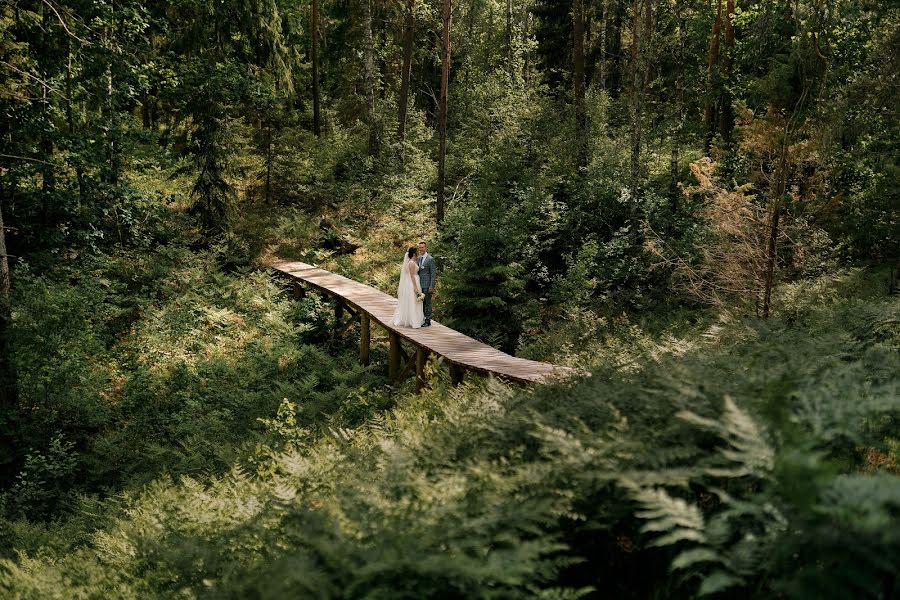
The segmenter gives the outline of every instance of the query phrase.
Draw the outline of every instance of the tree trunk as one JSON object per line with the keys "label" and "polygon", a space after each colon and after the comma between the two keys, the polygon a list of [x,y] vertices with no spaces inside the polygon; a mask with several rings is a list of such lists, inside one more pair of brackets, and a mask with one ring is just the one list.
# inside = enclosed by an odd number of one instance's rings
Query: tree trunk
{"label": "tree trunk", "polygon": [[41,160],[47,162],[41,166],[42,176],[42,190],[45,197],[43,201],[45,203],[47,200],[46,196],[54,193],[56,188],[55,170],[52,164],[54,152],[54,145],[48,133],[52,130],[50,114],[50,106],[51,100],[47,92],[47,85],[42,85],[43,92],[41,102],[42,125],[41,127],[39,144],[41,152]]}
{"label": "tree trunk", "polygon": [[515,81],[515,69],[513,57],[512,34],[512,0],[506,0],[506,20],[505,37],[507,66],[511,83]]}
{"label": "tree trunk", "polygon": [[644,0],[644,22],[642,34],[640,61],[644,67],[643,76],[641,82],[642,104],[648,100],[643,96],[647,86],[653,79],[654,73],[653,69],[654,65],[651,54],[653,47],[655,28],[655,23],[654,0]]}
{"label": "tree trunk", "polygon": [[415,21],[414,20],[414,0],[410,0],[404,18],[403,45],[403,51],[400,93],[398,103],[398,137],[401,147],[401,157],[403,154],[403,145],[405,141],[407,113],[413,50],[413,41]]}
{"label": "tree trunk", "polygon": [[734,36],[732,22],[735,9],[735,0],[727,0],[725,17],[724,50],[724,79],[721,86],[719,106],[719,124],[718,128],[725,143],[731,143],[734,124],[731,91],[731,85],[734,44]]}
{"label": "tree trunk", "polygon": [[523,61],[522,70],[522,76],[526,86],[529,82],[529,59],[528,44],[530,33],[530,13],[528,0],[523,0],[523,15],[522,19],[523,23],[522,28],[522,57]]}
{"label": "tree trunk", "polygon": [[584,0],[573,0],[572,5],[573,31],[573,87],[575,106],[575,118],[578,167],[583,168],[587,166],[587,144],[586,121],[585,90],[584,63]]}
{"label": "tree trunk", "polygon": [[273,162],[272,126],[271,121],[267,125],[267,147],[266,168],[265,201],[267,204],[271,203],[271,177]]}
{"label": "tree trunk", "polygon": [[52,127],[50,112],[51,106],[51,99],[48,93],[48,83],[44,83],[50,79],[48,66],[45,61],[50,52],[48,39],[51,28],[50,15],[42,3],[40,10],[42,31],[39,38],[38,50],[40,54],[38,58],[41,72],[41,102],[40,106],[41,124],[38,143],[41,155],[40,159],[45,162],[41,167],[42,178],[41,209],[41,217],[44,225],[49,225],[49,211],[48,204],[54,201],[50,198],[55,192],[56,187],[55,170],[52,164],[53,160],[54,147],[50,134]]}
{"label": "tree trunk", "polygon": [[629,84],[630,108],[631,143],[630,176],[630,186],[632,205],[632,212],[636,217],[636,211],[640,181],[640,154],[642,138],[642,127],[641,118],[642,108],[641,104],[642,96],[641,83],[643,75],[643,70],[640,65],[641,59],[641,11],[642,5],[641,0],[633,0],[632,40]]}
{"label": "tree trunk", "polygon": [[393,86],[394,76],[393,69],[393,65],[388,62],[386,49],[388,44],[387,41],[387,32],[386,17],[378,12],[376,12],[373,19],[373,23],[380,23],[381,27],[379,28],[380,38],[377,55],[379,56],[379,67],[378,71],[381,77],[377,87],[379,96],[381,100],[387,99],[387,92],[388,88]]}
{"label": "tree trunk", "polygon": [[114,50],[113,36],[117,33],[113,31],[111,22],[103,29],[102,40],[103,49],[108,53],[104,74],[105,90],[105,97],[101,106],[101,114],[105,129],[102,135],[106,166],[102,171],[104,183],[116,185],[119,179],[118,150],[116,146],[115,134],[116,130],[114,98],[114,79],[112,65]]}
{"label": "tree trunk", "polygon": [[[73,111],[72,106],[73,99],[72,82],[72,63],[71,40],[70,36],[67,36],[67,55],[66,78],[66,96],[65,103],[67,130],[70,137],[74,138],[75,128]],[[80,158],[75,157],[75,167],[79,193],[79,200],[83,202],[86,198],[87,190],[85,189],[84,170]]]}
{"label": "tree trunk", "polygon": [[774,271],[776,256],[777,241],[781,207],[781,198],[774,199],[770,217],[769,233],[766,262],[766,269],[764,285],[764,295],[762,313],[762,318],[767,319],[770,311],[771,293],[774,282]]}
{"label": "tree trunk", "polygon": [[[2,207],[0,207],[0,474],[0,483],[6,484],[12,477],[12,470],[8,468],[16,455],[15,426],[13,419],[17,411],[18,399],[18,389],[16,372],[13,364],[8,332],[11,320],[10,276],[5,237],[5,229],[3,220]],[[0,180],[0,204],[5,201],[5,191]]]}
{"label": "tree trunk", "polygon": [[[465,39],[470,40],[475,39],[475,27],[478,14],[479,0],[472,0],[472,1],[466,13],[467,18]],[[468,87],[470,72],[473,70],[468,66],[463,71],[463,81],[465,86]],[[462,61],[467,65],[472,62],[468,60]],[[469,48],[469,56],[465,57],[468,59],[472,52]],[[492,11],[488,16],[492,16]],[[488,39],[491,39],[489,34]],[[488,27],[490,30],[490,23]]]}
{"label": "tree trunk", "polygon": [[612,64],[607,76],[608,80],[614,74],[614,78],[608,88],[612,97],[618,98],[621,92],[623,76],[622,59],[622,25],[624,13],[624,7],[616,2],[613,21],[613,28],[614,34],[612,40],[612,47],[607,55],[612,58]]}
{"label": "tree trunk", "polygon": [[774,276],[777,254],[777,242],[779,231],[779,224],[782,207],[782,200],[786,189],[787,175],[788,151],[789,145],[787,128],[786,128],[782,145],[778,168],[775,173],[774,188],[771,199],[770,219],[766,257],[766,268],[764,276],[764,291],[762,311],[762,318],[767,319],[770,312],[771,294],[774,283]]}
{"label": "tree trunk", "polygon": [[368,145],[368,152],[370,156],[377,156],[379,152],[377,127],[375,115],[375,100],[376,94],[374,76],[374,45],[372,33],[372,21],[371,0],[362,0],[364,12],[364,79],[367,97],[366,118],[369,132]]}
{"label": "tree trunk", "polygon": [[445,207],[445,168],[447,133],[448,94],[450,63],[450,35],[452,23],[452,11],[451,0],[443,0],[443,24],[441,50],[441,60],[442,64],[440,96],[439,101],[439,132],[440,136],[438,164],[438,184],[436,210],[436,219],[439,226],[443,223]]}
{"label": "tree trunk", "polygon": [[607,66],[606,63],[606,54],[608,15],[608,8],[609,0],[603,0],[601,16],[600,44],[599,75],[600,89],[605,91],[606,87]]}
{"label": "tree trunk", "polygon": [[718,84],[717,64],[719,58],[720,36],[722,21],[722,0],[717,0],[717,13],[711,34],[708,61],[708,68],[707,95],[704,114],[704,121],[706,133],[704,144],[704,152],[709,157],[716,130],[716,104]]}
{"label": "tree trunk", "polygon": [[[0,328],[0,334],[4,334],[11,315],[10,282],[10,274],[5,235],[6,227],[3,219],[2,206],[0,206]],[[0,184],[0,205],[5,201],[5,192]]]}
{"label": "tree trunk", "polygon": [[70,36],[66,36],[66,43],[67,60],[66,67],[66,92],[65,107],[67,127],[70,134],[74,133],[74,120],[72,106],[72,63],[71,40]]}
{"label": "tree trunk", "polygon": [[107,182],[113,185],[117,184],[119,179],[118,154],[114,137],[115,127],[114,100],[113,95],[114,91],[113,76],[111,65],[107,64],[106,71],[106,82],[105,121],[107,129],[105,133],[105,149],[108,168]]}
{"label": "tree trunk", "polygon": [[676,104],[675,117],[671,137],[670,192],[670,204],[674,214],[678,209],[679,193],[678,186],[680,141],[684,124],[684,89],[685,85],[684,76],[685,47],[686,43],[686,22],[681,3],[675,2],[676,19],[678,24],[678,63],[676,79]]}
{"label": "tree trunk", "polygon": [[319,85],[318,56],[318,36],[317,32],[318,20],[318,0],[312,0],[311,13],[311,49],[312,77],[313,115],[313,129],[314,133],[318,138],[321,134],[320,94]]}

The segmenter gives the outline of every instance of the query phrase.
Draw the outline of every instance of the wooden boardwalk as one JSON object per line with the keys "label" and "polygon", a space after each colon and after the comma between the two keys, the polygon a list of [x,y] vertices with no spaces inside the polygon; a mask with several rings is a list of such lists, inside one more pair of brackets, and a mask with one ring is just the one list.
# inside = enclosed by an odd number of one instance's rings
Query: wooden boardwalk
{"label": "wooden boardwalk", "polygon": [[[448,363],[453,381],[460,382],[465,371],[475,371],[518,382],[534,383],[569,377],[579,373],[575,369],[514,357],[434,321],[431,327],[417,329],[392,325],[392,318],[398,299],[370,286],[302,262],[278,260],[271,267],[295,282],[295,295],[303,294],[299,284],[307,284],[335,298],[338,319],[342,321],[344,307],[353,313],[340,329],[342,333],[348,331],[358,319],[361,326],[360,343],[361,358],[367,365],[369,360],[370,326],[372,320],[388,331],[390,346],[389,367],[392,380],[402,379],[415,366],[417,377],[417,388],[421,387],[425,360],[428,353],[440,356]],[[402,349],[401,338],[416,348],[414,353],[408,354]]]}

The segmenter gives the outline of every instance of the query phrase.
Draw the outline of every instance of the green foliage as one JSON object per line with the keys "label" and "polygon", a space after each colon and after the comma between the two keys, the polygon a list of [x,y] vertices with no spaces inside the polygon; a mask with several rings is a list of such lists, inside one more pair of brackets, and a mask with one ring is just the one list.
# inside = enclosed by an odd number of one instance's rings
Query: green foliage
{"label": "green foliage", "polygon": [[58,512],[60,508],[60,500],[65,498],[71,488],[79,459],[74,452],[74,443],[63,440],[61,436],[55,436],[51,441],[46,453],[36,452],[28,452],[25,456],[24,466],[9,490],[0,494],[0,506],[6,514],[17,516],[26,516],[39,519],[48,517]]}
{"label": "green foliage", "polygon": [[[323,425],[325,417],[337,413],[351,390],[358,390],[365,371],[303,342],[315,331],[328,330],[321,306],[291,302],[265,273],[228,275],[218,272],[216,252],[196,253],[165,246],[154,253],[84,256],[80,261],[34,277],[20,267],[10,339],[20,384],[19,404],[9,416],[15,425],[14,444],[21,448],[47,448],[60,433],[77,450],[84,473],[76,489],[84,492],[127,487],[154,479],[160,473],[201,473],[224,468],[241,455],[248,441],[247,429],[257,418],[272,414],[285,396],[299,404],[305,426]],[[70,491],[62,483],[48,487],[46,498],[31,504],[22,494],[10,510],[43,515],[50,496]],[[21,464],[10,467],[31,482],[34,469],[23,451]],[[68,281],[77,274],[83,284],[73,289]],[[353,424],[367,414],[347,416]]]}
{"label": "green foliage", "polygon": [[[342,388],[318,415],[336,415],[320,428],[309,413],[317,403],[304,393],[283,393],[261,413],[260,444],[249,458],[253,473],[238,465],[212,476],[160,477],[132,495],[78,549],[42,540],[38,532],[16,520],[10,528],[14,543],[33,550],[2,563],[0,588],[15,596],[116,592],[121,597],[192,595],[278,597],[302,592],[321,597],[581,597],[616,581],[627,597],[685,598],[718,593],[751,597],[890,597],[900,541],[897,537],[898,473],[871,467],[866,449],[888,449],[899,413],[896,301],[879,296],[847,299],[839,292],[830,305],[800,303],[790,320],[722,324],[689,350],[640,358],[629,369],[599,368],[585,381],[528,390],[508,388],[494,382],[448,390],[440,386],[387,407],[378,391]],[[183,352],[171,330],[183,308],[160,314],[147,326],[169,341],[168,352]],[[192,411],[194,434],[219,439],[221,430],[208,430]],[[234,406],[220,380],[214,394],[216,406]],[[243,319],[272,314],[265,303],[242,313]],[[193,386],[185,372],[169,393]],[[344,412],[349,407],[371,406],[368,416]],[[838,340],[844,349],[839,357],[827,352]],[[229,289],[240,299],[243,286]],[[77,510],[72,519],[89,518]]]}

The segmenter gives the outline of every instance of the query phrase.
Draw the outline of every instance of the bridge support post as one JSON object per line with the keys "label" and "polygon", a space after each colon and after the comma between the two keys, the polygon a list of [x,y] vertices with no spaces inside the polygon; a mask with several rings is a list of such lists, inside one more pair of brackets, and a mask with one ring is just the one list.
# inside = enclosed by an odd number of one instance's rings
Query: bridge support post
{"label": "bridge support post", "polygon": [[370,347],[371,333],[370,318],[368,314],[360,312],[360,323],[361,327],[360,340],[360,360],[362,364],[368,366],[370,363]]}
{"label": "bridge support post", "polygon": [[336,298],[334,311],[335,317],[335,324],[336,328],[340,328],[343,323],[344,308],[343,304],[340,299]]}
{"label": "bridge support post", "polygon": [[392,331],[389,331],[389,378],[392,383],[398,379],[400,363],[400,342],[399,335]]}
{"label": "bridge support post", "polygon": [[418,393],[425,387],[425,372],[426,354],[423,348],[417,346],[416,353],[416,374],[415,391]]}
{"label": "bridge support post", "polygon": [[306,294],[306,290],[302,287],[300,283],[294,280],[292,288],[292,295],[295,300],[300,300],[304,298]]}
{"label": "bridge support post", "polygon": [[453,363],[449,363],[449,368],[451,383],[456,386],[462,383],[464,379],[465,371],[462,367]]}

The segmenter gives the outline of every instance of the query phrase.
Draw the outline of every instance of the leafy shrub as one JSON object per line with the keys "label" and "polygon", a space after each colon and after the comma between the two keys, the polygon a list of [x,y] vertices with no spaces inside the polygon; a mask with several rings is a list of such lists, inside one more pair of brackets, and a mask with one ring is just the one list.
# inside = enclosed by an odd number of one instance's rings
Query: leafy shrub
{"label": "leafy shrub", "polygon": [[15,477],[15,482],[9,490],[0,494],[0,505],[8,515],[22,515],[34,518],[45,518],[57,512],[71,490],[79,458],[74,451],[74,443],[65,441],[61,436],[54,436],[45,452],[28,451],[25,456],[23,470]]}

